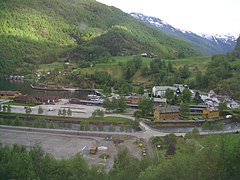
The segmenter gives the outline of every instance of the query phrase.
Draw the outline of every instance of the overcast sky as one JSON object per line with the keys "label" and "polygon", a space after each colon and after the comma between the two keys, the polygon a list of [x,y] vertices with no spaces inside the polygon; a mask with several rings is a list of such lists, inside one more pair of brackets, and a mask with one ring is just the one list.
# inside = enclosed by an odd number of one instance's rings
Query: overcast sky
{"label": "overcast sky", "polygon": [[202,33],[215,35],[216,34],[227,34],[229,33],[236,36],[240,35],[240,0],[96,0],[107,5],[115,6],[123,11],[128,13],[133,12],[140,12],[146,15],[151,16],[157,17],[161,19],[171,25],[177,28],[185,30],[189,30],[196,33]]}

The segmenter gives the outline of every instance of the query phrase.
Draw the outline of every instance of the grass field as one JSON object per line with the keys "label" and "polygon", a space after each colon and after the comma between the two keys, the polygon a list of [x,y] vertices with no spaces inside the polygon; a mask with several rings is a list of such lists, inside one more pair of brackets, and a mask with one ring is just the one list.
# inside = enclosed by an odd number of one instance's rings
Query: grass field
{"label": "grass field", "polygon": [[[86,73],[98,71],[105,71],[109,73],[114,77],[118,78],[122,78],[123,74],[122,72],[124,67],[123,65],[126,64],[127,61],[131,60],[136,56],[115,56],[117,57],[113,57],[113,61],[108,63],[104,63],[96,64],[96,66],[91,68],[87,68],[81,69],[82,74],[83,73]],[[191,71],[197,68],[201,71],[203,72],[206,70],[206,66],[209,61],[210,61],[210,57],[204,56],[199,56],[197,57],[193,57],[181,59],[167,60],[163,60],[167,62],[170,61],[172,62],[174,67],[177,68],[178,68],[187,64],[189,67]],[[147,58],[141,57],[143,66],[148,66],[152,60],[151,58]],[[134,78],[138,78],[140,74],[139,74]]]}
{"label": "grass field", "polygon": [[91,123],[104,123],[119,124],[123,124],[121,123],[127,124],[131,123],[131,119],[126,118],[122,117],[115,117],[111,116],[100,118],[96,118],[92,117],[88,118],[81,118],[65,116],[52,116],[33,114],[26,114],[10,113],[6,113],[0,112],[0,117],[6,118],[7,117],[15,118],[30,119],[34,119],[47,120],[56,121],[73,122],[79,122],[83,121]]}
{"label": "grass field", "polygon": [[210,58],[212,57],[202,56],[197,56],[199,57],[194,57],[179,59],[171,60],[171,63],[172,61],[174,67],[177,68],[182,67],[180,66],[188,65],[191,71],[195,69],[195,67],[197,67],[199,71],[204,72],[205,72],[206,68],[206,65],[210,62]]}
{"label": "grass field", "polygon": [[[124,71],[126,67],[125,65],[127,61],[134,59],[135,56],[116,56],[110,58],[108,63],[101,63],[97,64],[93,67],[83,68],[77,68],[73,71],[78,71],[82,74],[91,74],[91,73],[104,71],[109,73],[113,77],[119,79],[123,79],[124,77]],[[202,72],[205,72],[207,63],[210,62],[210,57],[206,56],[199,56],[195,57],[190,57],[181,59],[177,59],[171,60],[165,59],[166,63],[169,61],[171,61],[175,69],[176,68],[182,67],[187,64],[191,72],[196,72],[196,68],[197,69]],[[64,66],[62,62],[54,62],[56,63],[40,65],[39,70],[47,72],[56,69],[60,69],[58,70],[63,71]],[[148,76],[145,77],[141,76],[140,69],[139,69],[133,77],[132,81],[135,83],[143,83],[150,82],[152,81],[152,77]],[[140,57],[142,61],[142,67],[147,66],[149,66],[151,61],[153,60],[152,58]],[[234,65],[240,63],[240,59],[239,61],[234,62]],[[190,79],[193,78],[193,77],[190,77]],[[76,66],[75,64],[73,67]],[[193,75],[194,76],[194,73],[192,73]]]}
{"label": "grass field", "polygon": [[47,64],[42,64],[39,66],[39,70],[42,71],[46,72],[56,69],[63,69],[63,62],[53,62],[55,63]]}

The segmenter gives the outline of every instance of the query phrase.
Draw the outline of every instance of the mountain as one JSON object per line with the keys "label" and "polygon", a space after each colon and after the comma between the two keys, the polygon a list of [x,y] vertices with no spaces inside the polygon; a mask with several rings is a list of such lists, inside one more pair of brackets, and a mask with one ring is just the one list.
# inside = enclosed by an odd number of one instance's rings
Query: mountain
{"label": "mountain", "polygon": [[240,36],[239,36],[236,43],[236,48],[235,46],[234,52],[236,52],[236,55],[239,59],[240,57]]}
{"label": "mountain", "polygon": [[165,34],[152,27],[140,22],[128,14],[114,7],[107,6],[93,0],[0,0],[0,60],[0,74],[31,74],[39,65],[52,63],[58,61],[64,61],[71,59],[77,62],[88,61],[100,61],[103,57],[119,55],[126,55],[139,54],[144,52],[156,54],[163,58],[174,58],[198,55],[200,53],[188,43]]}
{"label": "mountain", "polygon": [[230,52],[233,50],[236,44],[236,40],[234,36],[228,35],[217,35],[215,36],[203,34],[197,34],[190,31],[186,31],[175,28],[162,20],[158,18],[144,15],[140,13],[130,13],[132,16],[136,18],[149,25],[156,27],[167,34],[178,38],[190,43],[202,53],[206,55],[223,54]]}

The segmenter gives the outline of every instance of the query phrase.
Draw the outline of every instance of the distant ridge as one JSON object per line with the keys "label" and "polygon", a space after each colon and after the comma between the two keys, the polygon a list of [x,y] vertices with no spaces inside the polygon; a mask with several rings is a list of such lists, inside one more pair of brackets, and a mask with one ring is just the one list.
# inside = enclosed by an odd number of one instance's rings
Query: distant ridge
{"label": "distant ridge", "polygon": [[197,49],[202,53],[206,55],[223,54],[230,52],[233,50],[236,44],[236,39],[234,36],[230,35],[216,35],[216,36],[204,34],[199,34],[188,31],[178,29],[170,25],[166,22],[158,18],[150,16],[147,16],[141,13],[130,13],[132,16],[140,20],[149,25],[156,27],[167,34],[178,38],[190,43]]}

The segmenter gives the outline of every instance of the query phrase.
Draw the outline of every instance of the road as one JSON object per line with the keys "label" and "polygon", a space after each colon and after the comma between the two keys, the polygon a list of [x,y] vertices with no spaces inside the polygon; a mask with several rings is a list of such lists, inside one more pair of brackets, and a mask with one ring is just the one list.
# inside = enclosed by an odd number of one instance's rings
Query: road
{"label": "road", "polygon": [[[49,133],[55,133],[62,134],[62,133],[79,135],[79,133],[82,134],[86,134],[90,136],[97,136],[109,134],[127,135],[134,136],[138,138],[143,138],[146,142],[148,147],[149,155],[153,156],[153,150],[151,145],[149,141],[150,138],[154,136],[165,136],[170,133],[161,132],[151,128],[143,122],[140,122],[140,126],[143,131],[139,132],[131,133],[117,132],[119,133],[99,132],[94,132],[90,131],[86,132],[86,131],[82,132],[78,131],[77,132],[64,130],[56,130],[50,129],[46,131]],[[97,109],[104,110],[104,108],[97,106],[90,106],[82,105],[70,104],[67,99],[62,99],[60,102],[54,105],[39,105],[43,108],[44,112],[43,114],[46,115],[54,116],[58,116],[58,113],[59,109],[64,109],[62,108],[68,109],[69,107],[72,111],[71,117],[88,118],[92,116],[92,112],[93,112]],[[204,132],[200,132],[200,135],[215,134],[229,133],[233,133],[237,131],[240,132],[240,127],[239,129],[224,131],[216,131]],[[24,113],[25,115],[25,108],[22,106],[15,106],[13,105],[11,109],[13,113]],[[106,114],[105,116],[125,117],[126,118],[134,120],[135,118],[130,116],[118,114]],[[38,114],[38,110],[39,106],[34,106],[36,107],[31,107],[32,110],[31,114]],[[176,136],[183,136],[186,134],[184,133],[175,133]],[[0,125],[0,129],[6,128],[7,127],[1,126]],[[39,129],[35,131],[39,131]]]}
{"label": "road", "polygon": [[[4,130],[14,131],[18,130],[19,131],[34,133],[34,132],[41,133],[53,134],[63,136],[63,135],[67,135],[71,137],[81,136],[94,137],[104,137],[109,134],[117,136],[121,135],[128,136],[132,136],[138,138],[143,138],[146,142],[148,149],[149,154],[150,156],[154,156],[153,149],[150,142],[150,137],[157,136],[165,136],[170,133],[168,133],[160,132],[153,129],[148,126],[144,123],[140,121],[140,125],[144,130],[140,132],[131,133],[121,132],[108,132],[84,131],[64,130],[56,129],[36,128],[22,127],[8,126],[0,125],[0,132]],[[222,131],[200,132],[200,135],[214,134],[233,133],[240,132],[240,127],[239,129],[223,131]],[[186,134],[184,133],[175,133],[176,136],[183,136]],[[4,137],[0,137],[2,141],[2,139]],[[11,139],[7,139],[10,141],[11,143]],[[4,139],[6,138],[5,136]]]}

